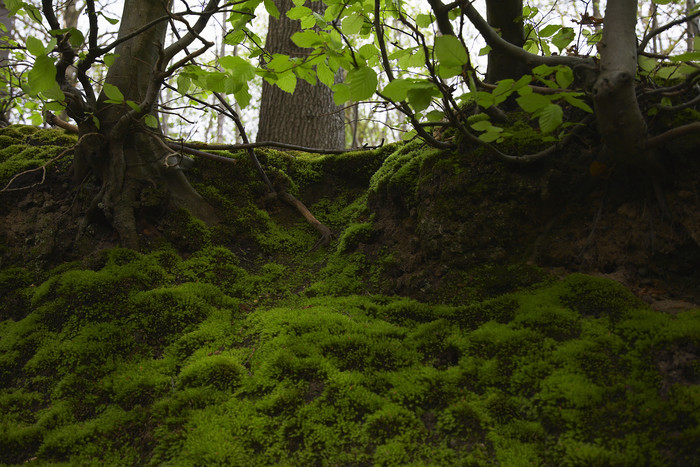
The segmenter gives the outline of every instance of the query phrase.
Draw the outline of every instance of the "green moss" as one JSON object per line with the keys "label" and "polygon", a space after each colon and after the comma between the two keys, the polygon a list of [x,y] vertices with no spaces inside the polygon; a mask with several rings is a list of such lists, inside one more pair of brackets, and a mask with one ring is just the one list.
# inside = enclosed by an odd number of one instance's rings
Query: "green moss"
{"label": "green moss", "polygon": [[338,247],[338,252],[345,253],[352,251],[361,243],[366,243],[370,242],[374,233],[373,227],[371,223],[357,223],[351,225],[343,231],[343,233],[339,240]]}
{"label": "green moss", "polygon": [[184,387],[192,387],[209,386],[224,390],[232,390],[239,386],[246,374],[246,370],[236,359],[226,355],[213,355],[196,360],[183,368],[180,372],[179,377],[179,383]]}

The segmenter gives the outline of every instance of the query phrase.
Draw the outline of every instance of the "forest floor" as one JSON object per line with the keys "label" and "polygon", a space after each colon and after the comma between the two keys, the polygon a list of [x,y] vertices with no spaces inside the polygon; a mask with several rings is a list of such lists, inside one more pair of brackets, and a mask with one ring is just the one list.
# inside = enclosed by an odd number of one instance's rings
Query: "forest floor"
{"label": "forest floor", "polygon": [[[291,208],[265,196],[265,189],[244,154],[222,153],[239,161],[233,166],[200,160],[187,175],[220,215],[221,223],[210,228],[184,212],[167,212],[157,186],[138,201],[141,252],[118,249],[118,238],[104,218],[85,212],[99,185],[88,177],[76,189],[69,179],[70,155],[48,166],[44,182],[28,189],[0,193],[0,450],[0,463],[243,465],[293,464],[428,465],[691,465],[699,460],[700,408],[700,162],[696,157],[697,141],[666,148],[670,170],[656,180],[663,197],[647,177],[600,163],[584,136],[581,142],[548,162],[524,169],[503,166],[473,147],[454,154],[430,149],[417,142],[332,157],[262,150],[258,154],[276,188],[293,191],[336,236],[330,246],[311,251],[317,233]],[[76,141],[61,131],[12,126],[0,131],[0,183],[55,156]],[[14,180],[12,188],[41,182],[42,172],[30,172]],[[520,150],[537,150],[539,143],[524,136]]]}

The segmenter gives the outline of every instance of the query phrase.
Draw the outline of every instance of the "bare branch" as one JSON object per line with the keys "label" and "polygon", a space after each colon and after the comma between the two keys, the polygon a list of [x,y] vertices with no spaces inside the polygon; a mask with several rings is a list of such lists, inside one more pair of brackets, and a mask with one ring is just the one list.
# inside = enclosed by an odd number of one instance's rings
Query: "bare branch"
{"label": "bare branch", "polygon": [[667,131],[661,134],[648,139],[646,146],[648,148],[653,148],[668,141],[679,137],[689,133],[696,133],[700,132],[700,122],[695,122],[677,127]]}
{"label": "bare branch", "polygon": [[671,22],[650,31],[642,40],[637,48],[637,52],[641,54],[644,50],[652,38],[674,26],[687,22],[691,20],[700,16],[700,9],[698,11],[674,21]]}
{"label": "bare branch", "polygon": [[586,58],[571,56],[541,56],[530,53],[519,47],[512,44],[501,38],[495,30],[489,26],[486,20],[482,17],[469,0],[463,0],[461,4],[463,11],[481,34],[488,45],[510,55],[515,59],[523,62],[532,67],[543,64],[551,66],[564,65],[571,67],[571,68],[583,66],[593,67],[596,64],[592,58]]}

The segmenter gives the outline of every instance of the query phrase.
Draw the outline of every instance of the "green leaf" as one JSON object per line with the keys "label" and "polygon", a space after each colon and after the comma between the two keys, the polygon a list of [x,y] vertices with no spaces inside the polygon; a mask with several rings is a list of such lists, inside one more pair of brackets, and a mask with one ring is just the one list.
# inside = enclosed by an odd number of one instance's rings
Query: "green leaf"
{"label": "green leaf", "polygon": [[434,110],[429,112],[426,115],[426,119],[430,122],[437,122],[442,120],[446,117],[445,116],[444,112],[438,110]]}
{"label": "green leaf", "polygon": [[534,54],[538,54],[539,50],[539,46],[538,45],[535,41],[531,40],[527,40],[523,46],[523,49],[530,53]]}
{"label": "green leaf", "polygon": [[245,109],[249,104],[252,96],[250,95],[247,85],[240,90],[234,94],[234,97],[241,109]]}
{"label": "green leaf", "polygon": [[298,32],[291,36],[291,40],[299,47],[304,48],[308,48],[317,46],[323,44],[323,39],[315,31],[311,30],[304,31]]}
{"label": "green leaf", "polygon": [[347,82],[350,88],[350,96],[351,100],[358,101],[366,100],[372,97],[375,91],[377,90],[378,80],[376,72],[371,67],[361,67],[348,72],[347,78]]}
{"label": "green leaf", "polygon": [[459,40],[458,38],[452,35],[437,36],[435,40],[434,52],[440,64],[449,67],[461,67],[468,63],[469,59],[465,48]]}
{"label": "green leaf", "polygon": [[42,41],[32,36],[28,36],[26,42],[26,47],[30,54],[36,57],[46,54],[47,52]]}
{"label": "green leaf", "polygon": [[557,34],[552,37],[552,43],[558,48],[560,52],[566,48],[575,38],[575,34],[574,29],[569,27],[565,27],[560,30]]}
{"label": "green leaf", "polygon": [[116,25],[119,21],[118,19],[107,17],[104,13],[100,12],[99,11],[100,16],[101,16],[108,22],[112,25]]}
{"label": "green leaf", "polygon": [[379,51],[375,45],[373,44],[366,44],[359,48],[359,53],[362,58],[366,60],[379,55]]}
{"label": "green leaf", "polygon": [[46,99],[50,99],[55,101],[59,101],[56,103],[62,107],[63,107],[63,103],[65,99],[65,96],[57,82],[54,81],[54,85],[50,88],[42,92],[42,94]]}
{"label": "green leaf", "polygon": [[420,112],[425,109],[429,107],[432,102],[432,98],[437,94],[437,91],[431,88],[422,87],[420,88],[413,88],[408,91],[407,96],[409,102],[416,112]]}
{"label": "green leaf", "polygon": [[415,19],[416,26],[420,28],[426,28],[432,24],[434,20],[434,16],[427,14],[418,14]]}
{"label": "green leaf", "polygon": [[156,117],[151,114],[146,114],[144,117],[144,122],[148,127],[153,128],[158,128],[158,123],[159,123]]}
{"label": "green leaf", "polygon": [[182,74],[181,74],[177,77],[176,84],[177,90],[180,94],[184,94],[183,95],[187,93],[191,85],[191,79],[188,77]]}
{"label": "green leaf", "polygon": [[280,17],[280,13],[273,0],[264,0],[264,4],[265,8],[269,15],[275,18],[275,19],[279,19]]}
{"label": "green leaf", "polygon": [[31,88],[31,92],[35,95],[40,92],[47,91],[53,87],[56,83],[56,77],[57,71],[53,60],[46,55],[38,55],[32,68],[28,74],[28,84]]}
{"label": "green leaf", "polygon": [[577,95],[582,95],[582,93],[564,93],[560,95],[562,95],[566,101],[566,102],[575,107],[585,111],[589,113],[593,113],[593,109],[585,102],[577,97]]}
{"label": "green leaf", "polygon": [[111,67],[113,64],[115,60],[119,55],[109,53],[104,56],[104,62],[107,67]]}
{"label": "green leaf", "polygon": [[124,97],[121,91],[115,86],[109,83],[105,83],[103,89],[104,94],[108,97],[108,99],[114,103],[120,103],[124,102]]}
{"label": "green leaf", "polygon": [[505,79],[498,82],[496,88],[492,92],[494,100],[494,105],[498,105],[506,100],[510,95],[514,91],[513,86],[515,82],[513,79]]}
{"label": "green leaf", "polygon": [[557,70],[555,76],[556,81],[559,86],[564,89],[569,87],[573,83],[574,79],[574,74],[572,69],[568,67],[564,66],[560,66]]}
{"label": "green leaf", "polygon": [[560,25],[551,24],[544,27],[544,28],[539,31],[539,36],[542,37],[549,37],[551,36],[561,29],[563,27]]}
{"label": "green leaf", "polygon": [[9,10],[10,14],[10,16],[14,16],[22,7],[24,2],[20,0],[4,0],[5,5],[8,10]]}
{"label": "green leaf", "polygon": [[253,79],[255,75],[256,68],[241,57],[237,56],[226,56],[220,58],[219,61],[220,65],[226,69],[231,71],[233,76],[240,82],[247,82]]}
{"label": "green leaf", "polygon": [[688,52],[684,53],[674,56],[669,57],[670,60],[674,62],[689,61],[695,61],[700,60],[700,51],[694,51],[692,52]]}
{"label": "green leaf", "polygon": [[485,46],[479,50],[478,54],[479,56],[483,56],[488,55],[488,53],[493,49],[488,45]]}
{"label": "green leaf", "polygon": [[333,100],[334,98],[334,103],[338,106],[342,105],[351,100],[350,97],[350,89],[348,85],[344,83],[337,83],[332,86],[332,90],[334,91]]}
{"label": "green leaf", "polygon": [[346,35],[353,35],[359,33],[362,28],[364,24],[364,19],[360,14],[354,13],[344,18],[341,24],[341,31]]}
{"label": "green leaf", "polygon": [[470,127],[476,131],[486,131],[493,127],[493,126],[490,121],[486,120],[480,120],[470,125]]}
{"label": "green leaf", "polygon": [[407,96],[407,93],[412,86],[412,83],[404,79],[399,78],[390,82],[382,89],[381,93],[389,99],[395,102],[399,102],[405,100]]}
{"label": "green leaf", "polygon": [[296,6],[288,10],[286,14],[288,18],[295,20],[300,20],[307,17],[312,16],[313,11],[309,8],[304,6]]}
{"label": "green leaf", "polygon": [[540,129],[544,134],[550,133],[558,127],[560,126],[563,120],[563,110],[559,105],[551,103],[541,109],[539,116],[539,123]]}
{"label": "green leaf", "polygon": [[129,107],[138,112],[141,112],[141,108],[140,107],[136,102],[129,100],[127,100],[126,103]]}
{"label": "green leaf", "polygon": [[530,93],[531,94],[522,95],[516,99],[517,102],[520,107],[527,112],[534,113],[538,111],[551,104],[550,100],[546,97],[540,94]]}
{"label": "green leaf", "polygon": [[316,70],[319,81],[324,84],[330,88],[335,84],[335,74],[326,63],[323,62],[318,64]]}
{"label": "green leaf", "polygon": [[293,93],[295,89],[296,85],[297,78],[292,71],[287,71],[279,76],[275,83],[279,88],[288,93]]}

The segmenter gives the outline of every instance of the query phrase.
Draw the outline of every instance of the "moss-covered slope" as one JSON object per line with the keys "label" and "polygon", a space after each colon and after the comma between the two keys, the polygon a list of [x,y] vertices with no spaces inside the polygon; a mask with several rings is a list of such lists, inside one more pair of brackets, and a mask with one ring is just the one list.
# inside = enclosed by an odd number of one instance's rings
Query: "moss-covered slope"
{"label": "moss-covered slope", "polygon": [[[382,296],[300,297],[282,289],[281,266],[253,276],[241,269],[230,251],[214,247],[185,260],[168,250],[143,255],[119,249],[108,252],[94,268],[58,271],[42,284],[14,289],[22,311],[0,324],[0,461],[15,465],[33,459],[52,463],[87,464],[257,465],[370,464],[387,465],[690,465],[697,460],[697,440],[700,435],[700,309],[671,316],[649,310],[621,286],[611,281],[578,275],[535,289],[463,306],[426,305],[410,299]],[[287,298],[260,306],[271,293]]]}
{"label": "moss-covered slope", "polygon": [[[575,273],[559,280],[527,261],[555,229],[547,219],[559,202],[544,195],[564,196],[567,181],[589,176],[546,166],[519,173],[474,154],[446,154],[413,144],[336,156],[289,154],[264,149],[258,155],[277,188],[291,190],[337,237],[327,249],[310,251],[317,234],[295,211],[269,198],[245,154],[228,154],[236,164],[199,161],[187,175],[220,214],[221,224],[210,228],[182,211],[167,213],[156,190],[139,204],[143,252],[114,248],[115,239],[103,218],[86,216],[85,208],[98,184],[88,179],[76,190],[65,181],[66,165],[59,165],[37,189],[3,194],[0,200],[0,361],[0,464],[89,465],[693,465],[697,462],[700,428],[700,309],[670,315],[653,311],[618,282]],[[29,141],[62,136],[14,126],[0,132],[8,162],[18,152],[24,168],[37,167],[73,141],[70,137],[36,157],[24,152]],[[674,247],[691,265],[698,249],[686,237]],[[566,227],[580,237],[591,233],[578,222]],[[76,236],[78,220],[87,227]],[[629,217],[629,204],[619,214]]]}

